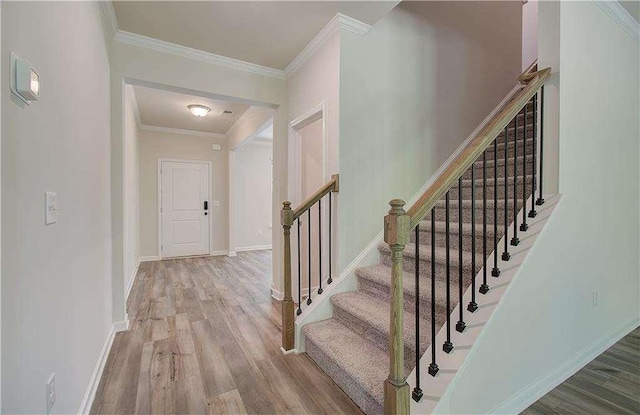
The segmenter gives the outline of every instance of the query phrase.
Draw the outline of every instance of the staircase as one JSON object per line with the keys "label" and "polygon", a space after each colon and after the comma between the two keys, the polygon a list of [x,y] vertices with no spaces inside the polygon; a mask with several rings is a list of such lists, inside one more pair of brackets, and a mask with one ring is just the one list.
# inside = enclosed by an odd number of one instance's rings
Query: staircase
{"label": "staircase", "polygon": [[[461,275],[463,293],[471,286],[473,276],[479,271],[504,233],[505,213],[508,226],[514,221],[514,203],[518,212],[533,190],[533,176],[534,126],[531,121],[534,116],[534,106],[531,100],[522,112],[508,126],[506,144],[504,132],[497,137],[495,146],[489,146],[484,153],[464,174],[461,180],[449,190],[449,252],[450,303],[447,309],[447,223],[446,195],[436,202],[433,225],[430,219],[420,221],[418,240],[414,231],[403,252],[404,369],[406,377],[416,365],[416,320],[420,326],[419,355],[423,354],[430,344],[431,312],[431,262],[435,260],[435,324],[438,331],[447,321],[447,310],[453,310],[457,303]],[[334,295],[330,299],[333,306],[333,318],[308,324],[302,328],[306,339],[306,353],[368,414],[382,413],[384,404],[384,384],[389,374],[389,353],[392,270],[391,249],[387,243],[378,245],[381,259],[379,264],[357,269],[358,290]],[[418,253],[419,279],[419,318],[416,318],[415,280],[416,253]],[[486,234],[482,231],[483,185],[486,181],[486,196]],[[472,216],[472,192],[475,197],[476,226],[474,239]],[[434,232],[435,256],[431,256],[432,228]],[[485,236],[489,246],[484,253],[483,244]],[[516,134],[518,157],[514,157]],[[524,121],[525,113],[528,120],[525,133]],[[519,192],[514,196],[514,181]],[[523,184],[527,185],[523,200]],[[472,264],[475,250],[475,270]],[[498,221],[494,224],[494,210]],[[516,121],[520,127],[515,129]]]}

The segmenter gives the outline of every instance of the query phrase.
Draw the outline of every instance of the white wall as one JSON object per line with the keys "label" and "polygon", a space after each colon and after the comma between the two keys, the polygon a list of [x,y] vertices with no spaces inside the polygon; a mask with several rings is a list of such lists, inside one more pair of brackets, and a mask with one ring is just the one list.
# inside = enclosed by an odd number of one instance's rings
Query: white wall
{"label": "white wall", "polygon": [[255,133],[259,132],[262,127],[271,122],[274,115],[274,110],[268,107],[252,106],[240,117],[227,133],[227,139],[228,147],[231,151],[236,149],[248,140],[250,140]]}
{"label": "white wall", "polygon": [[527,0],[529,1],[522,6],[522,70],[524,71],[538,56],[538,0]]}
{"label": "white wall", "polygon": [[340,118],[340,138],[339,271],[343,270],[380,231],[391,199],[411,197],[514,86],[521,71],[521,2],[403,2],[374,26],[363,38],[350,33],[341,33]]}
{"label": "white wall", "polygon": [[[2,2],[2,69],[9,68],[9,51],[13,51],[32,62],[39,71],[42,84],[40,101],[23,110],[11,101],[7,77],[2,77],[2,248],[2,355],[3,413],[45,413],[45,383],[52,372],[56,372],[57,398],[53,413],[76,413],[111,325],[110,178],[109,68],[98,2]],[[44,191],[57,191],[59,208],[57,224],[44,226]]]}
{"label": "white wall", "polygon": [[[459,374],[459,380],[450,395],[450,413],[517,412],[578,369],[581,360],[587,361],[639,323],[640,289],[638,255],[639,248],[639,165],[640,109],[639,82],[640,66],[639,45],[593,2],[560,2],[559,38],[562,82],[559,94],[560,133],[559,138],[559,190],[563,196],[553,216],[530,253],[494,317],[476,345],[474,357]],[[559,5],[540,2],[541,29],[545,24],[546,8]],[[592,308],[593,291],[599,291],[599,307]],[[541,43],[540,58],[547,52]]]}
{"label": "white wall", "polygon": [[[118,320],[124,317],[124,284],[124,256],[123,237],[125,229],[124,223],[123,126],[123,82],[144,84],[148,86],[172,87],[182,92],[197,94],[219,99],[230,99],[254,105],[265,106],[276,109],[274,117],[274,156],[275,176],[274,200],[284,200],[287,190],[287,175],[286,118],[288,113],[286,103],[286,86],[284,80],[251,73],[235,69],[120,42],[114,40],[110,44],[111,94],[111,126],[112,132],[111,153],[112,232],[113,238],[112,250],[113,254],[113,294],[112,298],[114,319]],[[280,276],[282,235],[281,229],[273,228],[274,248],[273,275]],[[274,223],[279,223],[279,211],[274,210]]]}
{"label": "white wall", "polygon": [[125,110],[124,125],[124,157],[125,161],[124,165],[125,171],[125,210],[126,232],[124,241],[125,257],[125,263],[124,286],[126,293],[131,286],[137,267],[138,261],[140,257],[139,218],[139,162],[138,157],[139,139],[138,124],[136,116],[137,110],[137,104],[133,87],[126,84],[124,112]]}
{"label": "white wall", "polygon": [[[271,143],[265,142],[250,142],[235,151],[235,167],[234,182],[235,204],[235,226],[236,250],[250,249],[256,247],[272,247],[272,194],[271,183],[272,155],[273,147]],[[274,224],[279,228],[280,223]]]}
{"label": "white wall", "polygon": [[[226,251],[228,247],[228,181],[227,148],[224,139],[153,131],[141,130],[139,134],[139,161],[140,217],[140,256],[145,257],[154,257],[158,255],[158,158],[167,158],[204,161],[212,161],[212,168],[210,218],[213,228],[213,241],[211,241],[212,252],[219,251]],[[219,144],[223,147],[221,151],[212,151],[212,144]],[[221,206],[213,206],[213,200],[219,201]]]}

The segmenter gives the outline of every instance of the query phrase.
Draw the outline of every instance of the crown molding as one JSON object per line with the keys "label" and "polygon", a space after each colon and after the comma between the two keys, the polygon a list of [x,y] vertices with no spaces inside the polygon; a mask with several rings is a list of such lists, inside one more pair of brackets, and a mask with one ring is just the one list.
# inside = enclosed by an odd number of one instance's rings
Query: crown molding
{"label": "crown molding", "polygon": [[211,64],[222,66],[255,74],[284,80],[285,76],[284,71],[255,64],[187,47],[175,44],[157,39],[120,30],[112,38],[121,43],[132,45],[187,58],[192,59]]}
{"label": "crown molding", "polygon": [[119,30],[116,16],[112,1],[109,0],[99,1],[100,10],[103,20],[109,39],[113,39],[113,38]]}
{"label": "crown molding", "polygon": [[635,40],[640,42],[640,22],[636,21],[622,5],[618,1],[592,0],[597,5],[617,24]]}
{"label": "crown molding", "polygon": [[371,26],[367,24],[340,13],[337,13],[287,66],[284,71],[286,78],[290,77],[305,64],[308,59],[312,56],[337,32],[341,29],[362,36],[370,32]]}
{"label": "crown molding", "polygon": [[147,131],[177,134],[195,136],[209,138],[226,139],[226,135],[217,133],[204,132],[193,130],[182,129],[149,125],[144,124],[140,124],[138,129]]}

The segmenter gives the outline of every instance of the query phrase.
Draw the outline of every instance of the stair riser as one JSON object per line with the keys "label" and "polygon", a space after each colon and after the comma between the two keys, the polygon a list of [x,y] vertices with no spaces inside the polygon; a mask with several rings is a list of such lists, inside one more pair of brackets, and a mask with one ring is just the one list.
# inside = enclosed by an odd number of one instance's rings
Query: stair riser
{"label": "stair riser", "polygon": [[319,365],[336,383],[366,414],[383,414],[383,402],[378,402],[375,398],[371,396],[360,386],[355,382],[331,359],[324,354],[319,347],[316,346],[313,341],[307,340],[305,347],[307,355]]}
{"label": "stair riser", "polygon": [[[487,162],[487,166],[486,170],[487,174],[487,179],[496,177],[494,170],[494,161],[492,160]],[[497,177],[501,178],[505,177],[504,168],[504,159],[498,159]],[[477,179],[483,179],[483,162],[478,162],[474,165],[476,166],[475,177]],[[533,174],[533,163],[531,157],[527,157],[528,161],[526,167],[526,171],[528,176]],[[514,163],[510,160],[507,166],[507,176],[513,176],[515,173]],[[522,157],[518,162],[517,170],[519,175],[523,174],[523,168]],[[471,169],[468,169],[463,176],[463,180],[469,180],[472,178]],[[457,188],[457,183],[453,185]]]}
{"label": "stair riser", "polygon": [[[515,151],[515,147],[513,141],[510,140],[507,150],[508,157],[514,157]],[[533,155],[533,140],[527,140],[526,153],[528,155]],[[524,140],[518,140],[518,156],[524,155]],[[492,160],[494,152],[493,146],[492,145],[487,148],[485,152],[487,155],[487,160]],[[498,158],[504,158],[504,146],[500,145],[498,148]],[[477,160],[481,161],[482,157]]]}
{"label": "stair riser", "polygon": [[[459,276],[458,258],[452,254],[450,260],[450,278],[451,286],[457,288]],[[420,268],[420,275],[425,277],[424,281],[428,281],[427,278],[431,277],[431,267],[430,254],[427,258],[420,258],[419,264]],[[415,273],[415,260],[413,256],[407,256],[408,253],[405,249],[405,255],[403,263],[404,272]],[[442,263],[436,263],[435,272],[436,270],[436,278],[445,281],[446,279],[446,264]],[[470,283],[472,274],[470,265],[463,264],[462,268],[464,285]],[[381,251],[381,262],[385,265],[391,267],[391,258],[389,253],[385,251]],[[478,260],[476,267],[476,273],[482,266],[482,261]],[[457,243],[455,247],[457,248]]]}
{"label": "stair riser", "polygon": [[[390,285],[381,285],[364,278],[358,278],[358,289],[382,301],[390,302]],[[415,313],[415,293],[405,291],[403,298],[404,300],[403,304],[404,310],[411,313]],[[422,297],[420,303],[421,304],[420,309],[421,315],[425,317],[430,316],[431,308],[431,299],[429,298]],[[441,315],[446,317],[446,309],[445,303],[438,301],[436,303],[436,316]],[[429,286],[430,280],[422,278],[420,282],[422,286]],[[391,275],[389,275],[389,283],[391,280]]]}
{"label": "stair riser", "polygon": [[[476,258],[477,263],[482,262],[481,254],[483,250],[482,224],[478,224],[476,227],[476,246],[475,246],[477,255]],[[436,231],[436,247],[446,247],[446,234],[444,231],[440,232]],[[472,250],[472,243],[473,239],[471,235],[463,234],[463,250],[471,252]],[[420,233],[420,243],[429,246],[431,245],[431,231],[424,231]],[[450,246],[457,249],[459,242],[459,236],[456,228],[455,233],[450,233]],[[490,234],[487,239],[487,248],[488,254],[493,250],[494,238],[492,234]],[[503,226],[500,226],[498,230],[498,236],[497,240],[499,241],[503,234]],[[415,234],[412,233],[411,242],[414,242],[415,238]],[[493,225],[489,228],[493,231]]]}
{"label": "stair riser", "polygon": [[[513,181],[507,181],[507,190],[505,190],[504,180],[503,183],[498,183],[497,192],[498,199],[504,199],[506,192],[511,200],[513,198],[514,190]],[[486,191],[486,197],[489,199],[494,199],[496,193],[496,189],[492,180],[490,186],[487,182]],[[462,192],[462,199],[471,200],[472,198],[472,188],[463,185]],[[475,194],[475,199],[481,201],[483,196],[483,189],[481,184],[476,183]],[[518,180],[517,188],[517,192],[516,194],[518,198],[522,198],[524,180]],[[449,191],[450,199],[458,199],[459,190],[457,185]],[[528,176],[526,184],[527,195],[530,195],[532,191],[532,180],[531,176]]]}
{"label": "stair riser", "polygon": [[[511,125],[508,130],[508,141],[513,143],[514,137],[514,132],[517,136],[518,141],[519,140],[523,139],[524,130],[523,126],[519,124],[517,131]],[[526,129],[526,138],[528,139],[533,138],[534,132],[533,125],[529,124]],[[504,131],[498,134],[496,139],[499,145],[500,144],[504,143]],[[489,145],[492,146],[493,144]]]}
{"label": "stair riser", "polygon": [[[458,206],[451,204],[449,213],[451,222],[458,222],[460,216]],[[482,224],[482,200],[476,200],[476,222],[481,228]],[[443,204],[442,206],[437,205],[436,210],[436,221],[446,221],[446,211]],[[462,218],[463,222],[470,223],[471,221],[472,211],[471,206],[467,207],[463,206],[462,213]],[[487,222],[488,226],[493,224],[494,218],[494,211],[492,208],[493,204],[487,204]],[[502,204],[497,210],[498,224],[502,224],[504,216],[504,209]],[[510,223],[513,219],[513,205],[512,201],[508,205],[508,217]],[[522,200],[518,200],[518,207],[520,208],[522,204]],[[430,215],[427,215],[427,219],[430,219]]]}
{"label": "stair riser", "polygon": [[[389,334],[380,331],[355,317],[345,309],[334,305],[333,312],[333,317],[346,326],[371,342],[380,349],[388,353],[389,349]],[[415,366],[415,348],[410,347],[405,340],[405,371],[410,372]],[[426,349],[426,345],[420,344]]]}

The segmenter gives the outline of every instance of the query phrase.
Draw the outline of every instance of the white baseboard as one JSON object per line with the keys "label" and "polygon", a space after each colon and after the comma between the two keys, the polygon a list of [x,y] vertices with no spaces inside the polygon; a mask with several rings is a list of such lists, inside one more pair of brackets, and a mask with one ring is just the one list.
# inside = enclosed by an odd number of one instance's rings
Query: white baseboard
{"label": "white baseboard", "polygon": [[88,386],[79,409],[78,414],[89,414],[104,370],[115,336],[117,332],[128,330],[128,321],[121,321],[113,324],[108,333],[90,379]]}
{"label": "white baseboard", "polygon": [[227,254],[228,257],[235,257],[237,256],[237,252],[235,251],[229,251]]}
{"label": "white baseboard", "polygon": [[217,251],[213,251],[209,254],[212,256],[224,256],[228,255],[228,251],[226,250],[221,250]]}
{"label": "white baseboard", "polygon": [[282,301],[284,299],[284,295],[283,291],[280,291],[272,287],[271,290],[271,296],[278,301]]}
{"label": "white baseboard", "polygon": [[139,262],[146,262],[157,261],[161,259],[157,256],[142,256],[141,258],[140,256]]}
{"label": "white baseboard", "polygon": [[127,301],[135,281],[140,265],[142,261],[141,258],[139,258],[134,269],[129,281],[125,294],[125,305]]}
{"label": "white baseboard", "polygon": [[236,252],[254,251],[257,250],[270,250],[272,249],[272,245],[259,245],[257,246],[237,247],[235,251]]}
{"label": "white baseboard", "polygon": [[519,391],[493,409],[488,413],[495,414],[513,414],[521,412],[574,374],[633,330],[640,326],[640,318],[635,317],[613,332],[607,333],[575,355],[570,358],[554,370],[543,377],[535,381]]}

